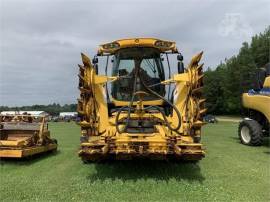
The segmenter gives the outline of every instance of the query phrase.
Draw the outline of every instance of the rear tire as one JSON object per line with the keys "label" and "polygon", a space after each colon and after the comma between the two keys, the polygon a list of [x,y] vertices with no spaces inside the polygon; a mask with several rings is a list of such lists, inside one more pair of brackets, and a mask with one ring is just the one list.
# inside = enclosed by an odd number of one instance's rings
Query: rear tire
{"label": "rear tire", "polygon": [[239,124],[238,133],[238,134],[242,144],[247,145],[254,146],[258,146],[262,145],[263,140],[262,129],[261,125],[256,121],[254,120],[244,120]]}

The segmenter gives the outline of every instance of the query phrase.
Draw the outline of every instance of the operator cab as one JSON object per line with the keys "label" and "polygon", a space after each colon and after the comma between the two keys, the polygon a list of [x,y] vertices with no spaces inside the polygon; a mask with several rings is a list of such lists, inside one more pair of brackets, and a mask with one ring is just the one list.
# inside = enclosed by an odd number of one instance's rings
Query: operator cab
{"label": "operator cab", "polygon": [[[160,82],[165,80],[164,68],[160,56],[160,52],[158,49],[150,47],[132,47],[130,48],[126,48],[120,49],[114,54],[113,63],[112,76],[118,76],[120,79],[112,83],[111,90],[112,97],[116,100],[121,101],[130,101],[134,93],[140,91],[148,92],[145,88],[145,85],[160,95],[165,97],[165,89],[164,85],[160,85]],[[142,99],[146,101],[154,100],[158,100],[159,98],[152,94],[146,94]],[[136,101],[139,99],[136,95],[133,100]]]}

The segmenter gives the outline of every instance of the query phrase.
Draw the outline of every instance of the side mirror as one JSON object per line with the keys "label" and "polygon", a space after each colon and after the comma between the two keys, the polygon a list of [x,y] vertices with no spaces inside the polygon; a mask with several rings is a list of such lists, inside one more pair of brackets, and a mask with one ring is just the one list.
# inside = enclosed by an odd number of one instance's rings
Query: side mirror
{"label": "side mirror", "polygon": [[98,64],[95,64],[94,66],[96,74],[98,75]]}
{"label": "side mirror", "polygon": [[178,74],[184,73],[184,65],[182,61],[178,61],[178,65],[177,63],[178,69]]}
{"label": "side mirror", "polygon": [[183,61],[183,55],[182,54],[178,54],[177,57],[178,62],[179,61]]}
{"label": "side mirror", "polygon": [[98,58],[95,56],[92,60],[93,65],[94,64],[97,64],[98,62]]}

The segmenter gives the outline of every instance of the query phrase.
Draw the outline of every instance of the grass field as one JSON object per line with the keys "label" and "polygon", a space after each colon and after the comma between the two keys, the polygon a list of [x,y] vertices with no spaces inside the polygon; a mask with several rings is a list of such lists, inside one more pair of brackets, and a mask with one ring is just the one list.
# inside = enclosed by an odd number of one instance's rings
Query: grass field
{"label": "grass field", "polygon": [[263,147],[249,147],[240,144],[237,137],[237,123],[222,122],[205,126],[203,132],[203,142],[207,149],[207,156],[197,164],[176,164],[164,162],[117,162],[110,164],[83,164],[77,156],[77,152],[79,144],[79,127],[72,123],[56,123],[50,124],[51,133],[59,140],[59,150],[56,154],[44,155],[34,159],[19,161],[1,160],[0,185],[0,201],[119,201],[270,201],[270,151],[269,140],[266,140]]}

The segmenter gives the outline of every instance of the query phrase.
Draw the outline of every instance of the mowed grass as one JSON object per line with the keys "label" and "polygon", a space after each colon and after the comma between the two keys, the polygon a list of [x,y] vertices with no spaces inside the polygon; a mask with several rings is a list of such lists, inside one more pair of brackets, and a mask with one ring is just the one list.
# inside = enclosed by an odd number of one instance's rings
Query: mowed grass
{"label": "mowed grass", "polygon": [[50,123],[51,134],[59,140],[59,151],[55,154],[44,155],[28,160],[1,160],[0,185],[0,201],[7,201],[121,201],[270,201],[270,151],[269,140],[266,140],[263,147],[249,147],[240,144],[237,135],[237,123],[224,122],[205,126],[203,130],[203,142],[207,150],[207,156],[197,164],[179,164],[163,162],[144,161],[128,162],[119,162],[100,164],[83,164],[77,155],[80,131],[78,126],[73,123]]}

